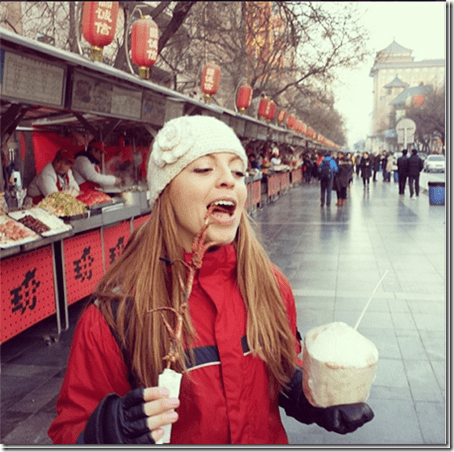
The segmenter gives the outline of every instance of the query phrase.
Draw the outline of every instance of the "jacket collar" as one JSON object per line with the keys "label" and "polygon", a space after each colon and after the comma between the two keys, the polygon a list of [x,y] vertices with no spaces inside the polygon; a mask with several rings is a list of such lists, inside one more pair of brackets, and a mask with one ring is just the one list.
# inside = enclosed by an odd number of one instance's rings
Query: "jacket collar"
{"label": "jacket collar", "polygon": [[[236,270],[237,260],[235,245],[231,243],[226,245],[216,248],[211,251],[209,250],[204,254],[200,271],[200,276],[207,276],[220,271],[228,274]],[[193,253],[184,252],[184,259],[187,264],[191,260]]]}

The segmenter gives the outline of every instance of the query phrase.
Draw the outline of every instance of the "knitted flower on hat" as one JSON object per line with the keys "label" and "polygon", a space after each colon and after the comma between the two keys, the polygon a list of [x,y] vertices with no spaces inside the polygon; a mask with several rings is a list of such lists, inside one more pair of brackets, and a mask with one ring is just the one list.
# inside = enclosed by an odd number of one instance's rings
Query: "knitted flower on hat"
{"label": "knitted flower on hat", "polygon": [[247,157],[244,148],[232,128],[223,122],[215,118],[206,116],[182,116],[168,121],[158,133],[154,140],[151,154],[148,165],[147,179],[150,192],[150,207],[153,208],[155,201],[164,189],[184,168],[197,159],[205,155],[223,152],[235,153],[242,160],[245,170],[247,167]]}
{"label": "knitted flower on hat", "polygon": [[162,168],[167,164],[171,164],[176,162],[181,157],[191,149],[195,142],[195,137],[187,121],[179,121],[179,124],[169,122],[167,126],[163,128],[156,138],[151,156],[158,167]]}

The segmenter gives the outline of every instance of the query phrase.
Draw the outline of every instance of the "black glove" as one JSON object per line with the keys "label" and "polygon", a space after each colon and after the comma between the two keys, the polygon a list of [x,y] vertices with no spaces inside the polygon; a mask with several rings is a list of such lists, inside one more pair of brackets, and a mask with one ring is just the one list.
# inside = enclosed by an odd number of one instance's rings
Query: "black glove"
{"label": "black glove", "polygon": [[123,397],[116,394],[109,394],[101,401],[90,417],[86,425],[83,440],[84,444],[156,444],[147,425],[147,417],[144,411],[143,387],[131,391]]}
{"label": "black glove", "polygon": [[309,402],[304,395],[302,383],[303,379],[302,370],[297,368],[289,384],[289,389],[279,395],[279,404],[285,411],[287,415],[295,418],[300,422],[307,424],[315,423],[329,431],[335,432],[341,434],[351,433],[374,418],[374,414],[370,407],[365,403],[361,403],[338,405],[325,408],[314,407]]}

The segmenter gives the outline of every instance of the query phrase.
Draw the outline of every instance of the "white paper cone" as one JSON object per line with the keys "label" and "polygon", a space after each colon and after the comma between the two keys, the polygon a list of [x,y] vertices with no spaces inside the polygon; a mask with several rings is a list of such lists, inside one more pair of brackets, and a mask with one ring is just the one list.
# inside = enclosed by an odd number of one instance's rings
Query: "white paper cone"
{"label": "white paper cone", "polygon": [[[181,380],[182,374],[176,372],[170,369],[164,369],[163,373],[159,375],[158,383],[159,387],[167,388],[170,393],[169,397],[174,397],[178,398],[179,394]],[[160,440],[157,441],[156,444],[170,443],[171,430],[172,424],[169,424],[162,426],[164,433]]]}

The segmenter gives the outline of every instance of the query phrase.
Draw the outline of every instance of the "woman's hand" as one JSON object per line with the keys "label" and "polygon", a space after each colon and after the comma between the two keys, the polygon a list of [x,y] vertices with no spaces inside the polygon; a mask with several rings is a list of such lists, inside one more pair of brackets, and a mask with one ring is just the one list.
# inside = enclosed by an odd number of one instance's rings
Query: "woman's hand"
{"label": "woman's hand", "polygon": [[151,433],[152,438],[156,442],[162,437],[164,432],[161,426],[174,423],[178,419],[178,415],[175,410],[179,405],[179,400],[176,398],[169,398],[169,391],[165,388],[151,387],[144,389],[143,396],[145,402],[144,407],[144,411],[147,417],[147,425]]}
{"label": "woman's hand", "polygon": [[149,388],[138,388],[131,391],[123,397],[116,394],[110,394],[103,399],[91,415],[86,425],[84,439],[84,444],[153,444],[163,436],[162,426],[176,422],[178,416],[175,410],[179,405],[179,400],[175,398],[169,398],[169,392],[166,388],[151,387]]}

